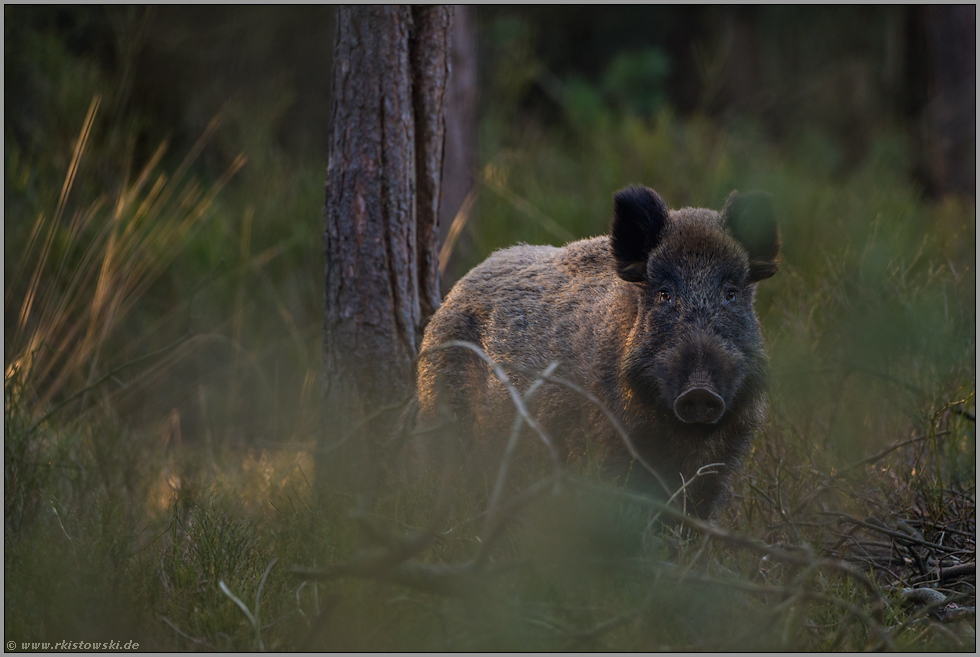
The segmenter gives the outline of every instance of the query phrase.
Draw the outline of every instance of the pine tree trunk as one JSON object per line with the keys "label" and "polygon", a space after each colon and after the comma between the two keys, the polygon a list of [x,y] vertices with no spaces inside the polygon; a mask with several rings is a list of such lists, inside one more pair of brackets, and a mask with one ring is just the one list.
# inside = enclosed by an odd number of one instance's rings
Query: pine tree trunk
{"label": "pine tree trunk", "polygon": [[338,9],[333,74],[333,100],[324,214],[326,259],[323,352],[322,442],[316,458],[317,486],[364,492],[372,490],[380,452],[401,406],[414,392],[414,360],[425,324],[440,302],[437,262],[439,242],[438,215],[444,134],[445,90],[449,72],[448,45],[451,11],[448,7],[345,6]]}

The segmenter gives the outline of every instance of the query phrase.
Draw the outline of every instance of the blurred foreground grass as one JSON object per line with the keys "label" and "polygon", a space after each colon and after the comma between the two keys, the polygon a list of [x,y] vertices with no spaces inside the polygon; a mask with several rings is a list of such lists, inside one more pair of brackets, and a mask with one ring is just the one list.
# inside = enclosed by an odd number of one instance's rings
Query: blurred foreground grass
{"label": "blurred foreground grass", "polygon": [[[481,125],[483,156],[475,207],[464,229],[473,247],[456,255],[467,269],[495,249],[520,241],[558,243],[607,231],[612,192],[632,182],[653,185],[671,206],[720,206],[730,190],[764,189],[773,195],[783,236],[783,267],[759,288],[758,309],[772,360],[771,419],[747,460],[713,537],[678,528],[658,537],[647,507],[609,488],[597,493],[593,463],[560,486],[549,485],[504,516],[499,535],[483,532],[486,481],[441,491],[438,481],[392,482],[368,517],[351,515],[352,501],[340,495],[313,500],[310,482],[316,425],[323,264],[320,244],[323,162],[282,158],[258,125],[230,110],[221,129],[251,135],[225,179],[203,180],[167,158],[152,159],[130,180],[127,157],[104,158],[99,129],[79,149],[74,182],[52,181],[52,164],[36,153],[7,152],[5,199],[5,638],[13,641],[136,640],[146,649],[515,650],[847,650],[878,646],[915,649],[975,649],[974,616],[952,612],[975,605],[975,576],[938,580],[939,569],[975,562],[975,203],[967,198],[926,199],[909,183],[908,143],[884,130],[859,168],[838,170],[832,140],[806,130],[776,145],[750,124],[720,127],[700,118],[680,120],[666,110],[647,118],[607,110],[581,85],[560,92],[565,121],[557,128],[489,112]],[[902,604],[902,587],[929,586],[951,596],[941,624],[926,609]],[[857,579],[814,560],[818,554],[867,574],[876,596]],[[122,163],[109,174],[86,174],[87,147],[96,161]],[[739,543],[724,532],[734,532],[775,548]],[[460,567],[476,557],[487,560],[479,573]],[[291,568],[342,569],[299,576]],[[406,560],[378,565],[400,549]]]}

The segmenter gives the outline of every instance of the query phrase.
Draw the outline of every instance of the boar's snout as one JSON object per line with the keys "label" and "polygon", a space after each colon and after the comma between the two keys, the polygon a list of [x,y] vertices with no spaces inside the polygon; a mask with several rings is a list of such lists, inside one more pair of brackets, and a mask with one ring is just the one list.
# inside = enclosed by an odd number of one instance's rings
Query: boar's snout
{"label": "boar's snout", "polygon": [[726,408],[723,398],[714,391],[704,387],[693,387],[680,394],[674,402],[674,412],[679,419],[686,423],[702,423],[711,424],[717,422],[723,414]]}
{"label": "boar's snout", "polygon": [[673,411],[677,419],[686,424],[717,424],[729,409],[745,375],[745,358],[733,345],[727,344],[717,336],[706,332],[693,331],[676,348],[665,351],[657,358],[665,367],[656,371],[662,402]]}

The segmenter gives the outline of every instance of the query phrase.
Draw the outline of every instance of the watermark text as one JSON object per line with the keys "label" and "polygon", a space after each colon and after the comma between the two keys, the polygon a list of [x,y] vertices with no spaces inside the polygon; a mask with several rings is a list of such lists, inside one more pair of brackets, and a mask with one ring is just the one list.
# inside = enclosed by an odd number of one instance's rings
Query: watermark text
{"label": "watermark text", "polygon": [[6,651],[11,652],[18,650],[27,651],[40,650],[44,651],[55,650],[139,650],[139,643],[135,641],[104,641],[100,642],[90,641],[70,641],[65,640],[56,642],[23,642],[7,641],[5,645]]}

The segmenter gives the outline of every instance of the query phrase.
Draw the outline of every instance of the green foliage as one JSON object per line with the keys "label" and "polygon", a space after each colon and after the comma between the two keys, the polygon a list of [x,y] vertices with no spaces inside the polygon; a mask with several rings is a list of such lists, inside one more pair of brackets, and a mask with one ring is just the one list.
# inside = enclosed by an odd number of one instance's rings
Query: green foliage
{"label": "green foliage", "polygon": [[648,49],[637,53],[621,53],[609,65],[603,76],[602,89],[614,104],[625,108],[638,116],[652,116],[658,114],[667,104],[665,81],[670,71],[669,58],[659,50]]}

